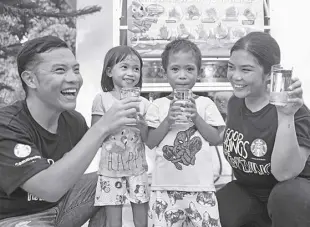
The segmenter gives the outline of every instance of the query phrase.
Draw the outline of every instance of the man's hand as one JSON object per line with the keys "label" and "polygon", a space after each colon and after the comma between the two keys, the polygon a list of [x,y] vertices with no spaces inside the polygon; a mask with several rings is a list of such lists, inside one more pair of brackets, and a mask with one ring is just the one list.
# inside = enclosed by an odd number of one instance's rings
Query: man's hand
{"label": "man's hand", "polygon": [[136,117],[139,110],[140,99],[136,97],[129,97],[118,101],[114,103],[110,109],[104,114],[96,124],[99,126],[102,125],[103,128],[106,128],[109,134],[119,129],[119,128],[128,124],[135,124],[137,123],[137,119]]}

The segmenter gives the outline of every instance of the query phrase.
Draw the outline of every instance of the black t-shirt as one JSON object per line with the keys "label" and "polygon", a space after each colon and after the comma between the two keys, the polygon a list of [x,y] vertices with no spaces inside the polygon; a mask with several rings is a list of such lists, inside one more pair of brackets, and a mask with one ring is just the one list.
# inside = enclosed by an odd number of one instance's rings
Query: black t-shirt
{"label": "black t-shirt", "polygon": [[[245,100],[232,96],[228,103],[228,111],[227,122],[224,137],[223,149],[225,157],[232,167],[237,182],[250,188],[271,190],[278,181],[275,178],[271,173],[271,157],[273,150],[278,124],[278,117],[276,107],[273,105],[269,104],[257,112],[252,112],[245,106]],[[297,139],[300,146],[310,148],[310,113],[308,108],[304,105],[296,112],[294,117]],[[310,162],[307,162],[305,169],[301,175],[305,177],[310,177]]]}
{"label": "black t-shirt", "polygon": [[57,203],[50,203],[42,200],[28,193],[19,187],[34,175],[47,168],[52,164],[61,158],[74,147],[83,136],[88,129],[86,122],[82,115],[75,111],[66,111],[61,114],[59,119],[57,133],[53,134],[41,127],[32,117],[28,109],[25,101],[19,101],[10,106],[4,107],[0,109],[0,199],[0,219],[43,211],[55,205]]}

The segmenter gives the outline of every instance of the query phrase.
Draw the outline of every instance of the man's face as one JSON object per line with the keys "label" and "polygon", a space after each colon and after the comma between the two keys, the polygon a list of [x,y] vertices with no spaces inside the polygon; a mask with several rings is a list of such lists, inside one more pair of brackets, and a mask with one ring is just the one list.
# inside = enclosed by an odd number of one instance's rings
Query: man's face
{"label": "man's face", "polygon": [[73,54],[70,49],[64,48],[57,48],[41,54],[39,56],[39,63],[35,66],[35,70],[34,70],[37,81],[33,94],[44,103],[52,110],[58,111],[71,110],[75,109],[76,105],[76,99],[81,86],[82,86],[83,82],[79,69],[79,65],[76,60],[75,56]]}

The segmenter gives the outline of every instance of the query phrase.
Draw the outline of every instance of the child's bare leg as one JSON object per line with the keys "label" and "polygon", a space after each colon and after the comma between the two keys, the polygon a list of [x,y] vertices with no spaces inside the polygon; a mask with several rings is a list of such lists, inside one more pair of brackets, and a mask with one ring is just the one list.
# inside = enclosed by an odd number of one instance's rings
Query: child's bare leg
{"label": "child's bare leg", "polygon": [[122,225],[122,205],[107,205],[109,206],[105,206],[106,218],[106,227],[121,227]]}
{"label": "child's bare leg", "polygon": [[148,202],[144,203],[139,203],[141,204],[131,203],[133,214],[133,219],[135,227],[147,227],[148,213]]}

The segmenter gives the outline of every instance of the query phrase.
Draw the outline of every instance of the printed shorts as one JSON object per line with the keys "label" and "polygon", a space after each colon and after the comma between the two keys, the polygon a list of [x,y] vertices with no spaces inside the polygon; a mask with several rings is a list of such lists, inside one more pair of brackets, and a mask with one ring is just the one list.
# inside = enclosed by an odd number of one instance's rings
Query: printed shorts
{"label": "printed shorts", "polygon": [[216,197],[214,191],[196,192],[172,191],[151,191],[150,201],[149,206],[149,213],[148,226],[151,227],[221,227],[219,216],[218,206]]}
{"label": "printed shorts", "polygon": [[97,183],[95,201],[94,206],[118,205],[122,205],[130,202],[139,204],[140,203],[144,203],[148,202],[150,197],[149,194],[148,177],[146,172],[140,175],[125,177],[115,178],[99,175]]}

